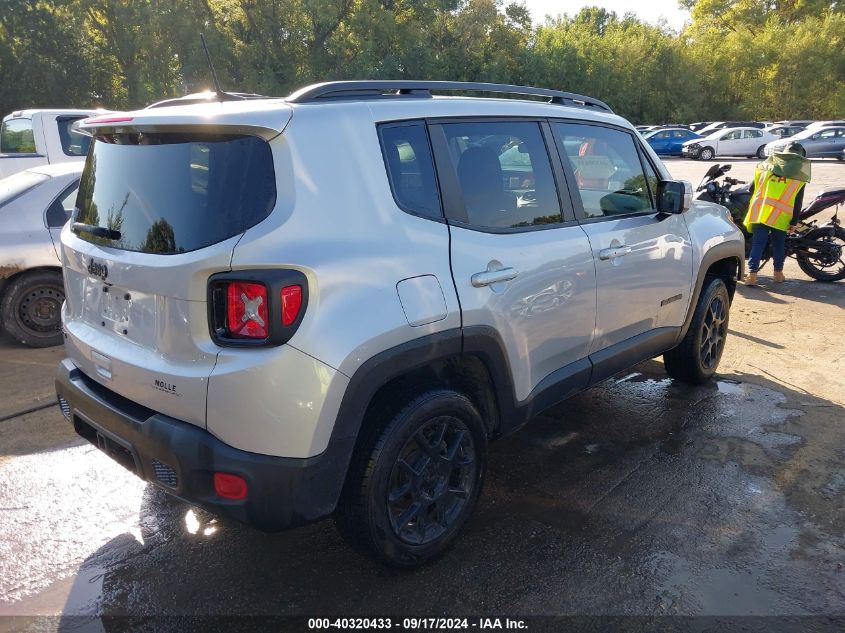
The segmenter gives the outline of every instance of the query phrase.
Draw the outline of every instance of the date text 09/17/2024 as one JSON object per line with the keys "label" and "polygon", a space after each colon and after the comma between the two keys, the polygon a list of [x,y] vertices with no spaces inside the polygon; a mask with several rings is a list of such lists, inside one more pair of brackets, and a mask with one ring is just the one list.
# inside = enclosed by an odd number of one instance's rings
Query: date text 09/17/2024
{"label": "date text 09/17/2024", "polygon": [[389,618],[309,618],[308,623],[308,630],[329,630],[334,629],[357,630],[387,630],[420,631],[473,630],[522,630],[527,628],[527,623],[522,619],[499,618],[479,618],[407,617],[400,620]]}

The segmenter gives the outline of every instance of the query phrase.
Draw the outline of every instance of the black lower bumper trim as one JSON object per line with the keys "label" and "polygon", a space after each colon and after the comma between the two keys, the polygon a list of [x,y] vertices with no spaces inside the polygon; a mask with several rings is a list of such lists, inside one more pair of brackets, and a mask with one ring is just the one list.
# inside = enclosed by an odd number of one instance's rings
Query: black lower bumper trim
{"label": "black lower bumper trim", "polygon": [[[86,376],[68,358],[60,364],[56,380],[56,393],[68,403],[74,428],[82,436],[143,479],[159,486],[174,495],[196,505],[266,531],[275,531],[316,521],[332,513],[340,493],[351,444],[333,444],[321,455],[305,459],[287,458],[256,454],[231,447],[199,427],[147,409],[109,390]],[[228,500],[216,495],[213,484],[213,472],[237,474],[247,482],[249,492],[246,500]]]}

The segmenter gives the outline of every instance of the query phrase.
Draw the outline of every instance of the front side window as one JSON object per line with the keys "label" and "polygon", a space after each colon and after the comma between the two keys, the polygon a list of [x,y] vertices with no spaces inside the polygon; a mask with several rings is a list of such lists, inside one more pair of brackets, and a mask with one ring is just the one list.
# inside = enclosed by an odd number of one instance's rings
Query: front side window
{"label": "front side window", "polygon": [[379,131],[383,155],[392,192],[395,200],[400,207],[409,212],[432,218],[441,218],[442,214],[434,168],[425,125],[419,122],[381,126]]}
{"label": "front side window", "polygon": [[275,206],[275,172],[270,147],[264,140],[251,136],[208,134],[152,134],[126,133],[95,140],[82,176],[77,202],[78,212],[75,222],[109,229],[113,234],[109,237],[97,236],[83,229],[78,232],[82,239],[114,248],[162,254],[187,252],[217,243],[241,233],[267,217]]}
{"label": "front side window", "polygon": [[721,140],[739,140],[742,136],[742,130],[737,130],[728,133],[722,136]]}
{"label": "front side window", "polygon": [[73,124],[84,117],[73,116],[57,118],[57,123],[60,141],[63,151],[66,155],[73,156],[83,156],[87,155],[91,140],[89,136],[81,134],[72,129]]}
{"label": "front side window", "polygon": [[837,134],[837,130],[835,129],[832,129],[821,132],[819,135],[819,138],[832,138],[836,136]]}
{"label": "front side window", "polygon": [[36,153],[36,148],[32,124],[32,120],[28,118],[14,118],[4,121],[0,127],[0,153],[7,153],[11,154],[22,153]]}
{"label": "front side window", "polygon": [[442,124],[450,159],[462,195],[467,223],[482,228],[521,228],[561,222],[561,210],[547,150],[538,122],[475,122]]}
{"label": "front side window", "polygon": [[553,127],[562,160],[567,161],[573,172],[582,203],[584,215],[589,218],[635,213],[652,210],[652,202],[646,177],[633,137],[626,132],[610,128],[583,124],[555,123]]}

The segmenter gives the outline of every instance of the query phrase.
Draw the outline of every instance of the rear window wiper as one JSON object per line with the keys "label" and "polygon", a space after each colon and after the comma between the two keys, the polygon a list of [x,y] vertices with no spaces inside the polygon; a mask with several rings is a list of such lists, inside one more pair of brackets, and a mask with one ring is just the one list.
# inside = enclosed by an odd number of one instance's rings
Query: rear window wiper
{"label": "rear window wiper", "polygon": [[104,238],[113,241],[117,241],[121,239],[121,232],[113,229],[96,225],[91,225],[78,222],[74,222],[71,227],[71,229],[74,233],[85,232],[97,237]]}

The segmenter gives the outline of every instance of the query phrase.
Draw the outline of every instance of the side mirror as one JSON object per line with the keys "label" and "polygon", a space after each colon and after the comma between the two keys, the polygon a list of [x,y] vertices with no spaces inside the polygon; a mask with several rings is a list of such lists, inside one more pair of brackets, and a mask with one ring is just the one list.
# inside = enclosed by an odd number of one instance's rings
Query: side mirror
{"label": "side mirror", "polygon": [[684,212],[689,209],[692,203],[693,191],[691,183],[687,181],[676,181],[668,180],[659,182],[657,188],[657,212],[665,214],[679,214]]}

